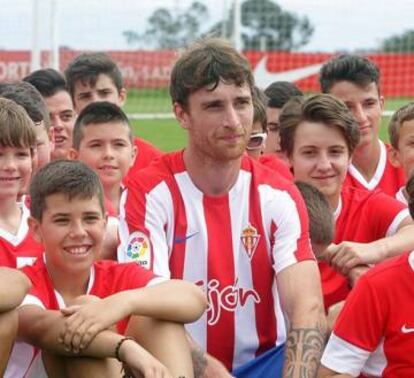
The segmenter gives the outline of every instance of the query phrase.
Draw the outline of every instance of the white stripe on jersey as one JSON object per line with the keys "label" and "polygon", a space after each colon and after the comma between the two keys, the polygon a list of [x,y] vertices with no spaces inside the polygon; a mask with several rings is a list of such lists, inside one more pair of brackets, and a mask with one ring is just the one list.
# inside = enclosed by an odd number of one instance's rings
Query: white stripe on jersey
{"label": "white stripe on jersey", "polygon": [[[243,229],[243,225],[249,224],[250,208],[250,204],[249,197],[250,193],[251,173],[241,170],[238,179],[236,183],[229,193],[229,199],[232,228],[233,256],[235,269],[237,273],[238,282],[234,286],[245,288],[246,287],[254,287],[253,282],[251,262],[246,253],[239,231]],[[234,315],[235,323],[235,327],[237,335],[237,341],[234,346],[233,368],[236,368],[242,364],[255,358],[256,351],[259,346],[258,332],[252,319],[255,319],[255,301],[247,301],[244,306],[237,306]]]}
{"label": "white stripe on jersey", "polygon": [[[296,258],[294,254],[298,249],[297,243],[301,234],[301,225],[298,210],[294,201],[291,196],[287,192],[275,189],[267,185],[261,185],[258,189],[260,194],[262,217],[266,231],[270,230],[272,221],[276,224],[277,228],[275,235],[275,243],[272,250],[275,272],[278,273],[287,267],[297,262]],[[288,227],[282,227],[282,222],[289,225]],[[284,228],[285,234],[280,233]],[[269,234],[266,239],[269,240]]]}
{"label": "white stripe on jersey", "polygon": [[[169,188],[166,183],[163,181],[156,186],[150,192],[146,194],[146,208],[150,208],[152,212],[146,211],[145,216],[145,227],[149,232],[152,246],[157,246],[157,257],[153,266],[153,272],[157,275],[170,278],[169,261],[171,247],[173,242],[174,222],[174,216],[173,212],[174,206]],[[166,230],[164,230],[164,226],[167,226]]]}
{"label": "white stripe on jersey", "polygon": [[[180,235],[186,240],[182,240],[185,245],[185,256],[183,278],[189,281],[194,282],[198,281],[200,277],[207,277],[207,259],[208,255],[207,250],[208,241],[206,224],[201,220],[205,219],[203,203],[203,193],[195,189],[187,172],[184,172],[173,175],[179,188],[184,205],[187,225],[186,236]],[[189,332],[196,341],[205,351],[207,343],[207,328],[206,328],[208,312],[206,310],[201,318],[196,322],[185,325]],[[203,290],[207,293],[206,281],[203,285]],[[203,246],[205,250],[200,250]],[[191,235],[195,235],[192,237],[187,237]]]}

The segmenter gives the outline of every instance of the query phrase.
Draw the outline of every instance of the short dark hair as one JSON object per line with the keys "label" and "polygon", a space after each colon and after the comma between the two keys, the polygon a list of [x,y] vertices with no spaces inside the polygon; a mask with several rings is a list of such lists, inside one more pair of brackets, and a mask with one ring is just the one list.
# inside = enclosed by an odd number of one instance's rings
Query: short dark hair
{"label": "short dark hair", "polygon": [[64,194],[70,201],[74,198],[88,199],[97,196],[102,212],[105,213],[103,190],[99,177],[94,171],[85,164],[79,161],[65,160],[58,160],[49,163],[44,166],[36,173],[31,182],[30,187],[30,199],[31,197],[30,210],[31,214],[36,220],[41,221],[43,213],[46,208],[46,201],[48,197],[54,194]]}
{"label": "short dark hair", "polygon": [[322,93],[329,93],[331,89],[337,82],[344,81],[350,82],[362,88],[364,88],[370,84],[375,82],[379,94],[380,90],[380,72],[377,66],[371,61],[365,57],[353,54],[342,54],[331,59],[321,67],[319,79]]}
{"label": "short dark hair", "polygon": [[267,123],[266,106],[267,98],[263,92],[259,88],[255,86],[256,87],[253,87],[252,97],[254,113],[253,114],[253,123],[260,122],[261,126],[264,133],[267,129]]}
{"label": "short dark hair", "polygon": [[408,180],[405,187],[408,197],[408,206],[411,217],[414,218],[414,174],[412,174],[410,178]]}
{"label": "short dark hair", "polygon": [[396,111],[394,113],[391,118],[388,126],[388,130],[390,142],[394,149],[398,149],[399,138],[400,134],[400,130],[404,122],[414,120],[414,102],[411,102],[401,107]]}
{"label": "short dark hair", "polygon": [[267,106],[271,108],[275,108],[280,109],[284,106],[287,101],[296,96],[303,96],[303,92],[293,83],[286,81],[276,81],[269,85],[264,91],[264,92],[268,99]]}
{"label": "short dark hair", "polygon": [[32,84],[22,81],[2,85],[0,88],[0,96],[12,100],[24,108],[29,116],[35,124],[43,121],[46,129],[49,130],[50,126],[50,119],[47,107],[40,93]]}
{"label": "short dark hair", "polygon": [[293,151],[295,134],[299,124],[305,121],[312,122],[319,122],[332,127],[336,127],[340,131],[344,138],[350,154],[352,154],[360,139],[360,133],[358,124],[345,104],[340,100],[328,94],[318,94],[306,99],[298,97],[292,98],[282,109],[279,120],[280,128],[280,142],[282,150],[286,152],[289,157]]}
{"label": "short dark hair", "polygon": [[33,85],[40,93],[44,97],[50,97],[61,91],[68,92],[65,79],[63,75],[58,71],[51,68],[45,69],[40,69],[33,72],[24,78],[23,80]]}
{"label": "short dark hair", "polygon": [[246,82],[253,93],[254,80],[249,63],[246,58],[239,54],[226,40],[215,38],[204,38],[188,47],[177,60],[172,70],[169,90],[173,103],[180,103],[185,109],[188,104],[188,97],[197,90],[207,86],[212,86],[210,90],[212,91],[219,85],[220,81],[241,86]]}
{"label": "short dark hair", "polygon": [[107,76],[111,79],[118,91],[119,94],[124,85],[121,71],[115,62],[105,53],[83,53],[71,61],[65,71],[65,75],[69,92],[73,100],[74,94],[75,84],[80,81],[85,84],[87,83],[91,86],[95,85],[99,75],[103,74]]}
{"label": "short dark hair", "polygon": [[90,124],[112,123],[119,122],[123,123],[128,128],[131,144],[133,140],[131,127],[128,118],[121,108],[114,104],[106,101],[102,102],[94,102],[87,105],[81,112],[77,118],[73,129],[72,140],[73,148],[79,151],[80,144],[84,136],[83,129]]}
{"label": "short dark hair", "polygon": [[33,150],[36,143],[36,135],[33,123],[27,114],[23,107],[11,100],[3,98],[0,98],[0,146],[5,147],[29,148]]}
{"label": "short dark hair", "polygon": [[309,229],[311,242],[326,246],[332,243],[334,239],[334,231],[335,229],[332,211],[326,198],[318,189],[311,185],[303,182],[297,181],[295,183],[302,195],[307,209],[309,221]]}

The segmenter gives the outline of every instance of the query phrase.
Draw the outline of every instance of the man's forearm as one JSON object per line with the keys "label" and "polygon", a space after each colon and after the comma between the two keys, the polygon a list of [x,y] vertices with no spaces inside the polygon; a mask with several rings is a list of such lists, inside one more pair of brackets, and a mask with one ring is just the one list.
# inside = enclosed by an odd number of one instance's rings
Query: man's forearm
{"label": "man's forearm", "polygon": [[287,337],[285,355],[285,361],[283,373],[283,378],[294,377],[301,378],[316,377],[320,363],[320,361],[324,348],[326,337],[326,328],[325,324],[321,324],[314,328],[292,328],[289,332]]}

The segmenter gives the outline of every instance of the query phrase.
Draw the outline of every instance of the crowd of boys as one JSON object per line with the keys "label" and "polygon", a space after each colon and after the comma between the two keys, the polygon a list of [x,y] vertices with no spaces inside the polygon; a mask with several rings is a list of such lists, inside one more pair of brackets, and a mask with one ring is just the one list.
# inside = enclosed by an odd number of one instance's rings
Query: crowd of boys
{"label": "crowd of boys", "polygon": [[412,305],[414,294],[414,106],[411,102],[395,112],[389,123],[390,146],[378,139],[384,102],[380,89],[380,71],[369,59],[355,55],[340,55],[326,62],[320,72],[321,94],[306,96],[291,82],[273,82],[263,91],[256,87],[248,61],[223,40],[206,38],[184,49],[171,70],[170,93],[176,120],[189,136],[184,150],[164,154],[145,140],[133,136],[130,123],[122,108],[128,96],[118,67],[105,53],[84,53],[71,61],[63,74],[52,69],[37,70],[19,82],[0,84],[0,375],[8,378],[61,377],[410,377],[414,375],[414,321]]}

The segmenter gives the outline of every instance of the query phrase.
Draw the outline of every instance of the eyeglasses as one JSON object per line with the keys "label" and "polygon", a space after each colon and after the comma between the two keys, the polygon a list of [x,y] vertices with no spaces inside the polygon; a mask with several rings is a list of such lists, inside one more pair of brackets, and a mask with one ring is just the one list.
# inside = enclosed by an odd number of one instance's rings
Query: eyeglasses
{"label": "eyeglasses", "polygon": [[249,141],[246,147],[247,150],[253,150],[261,147],[265,141],[267,137],[267,133],[253,133],[255,134],[251,134],[250,137]]}

